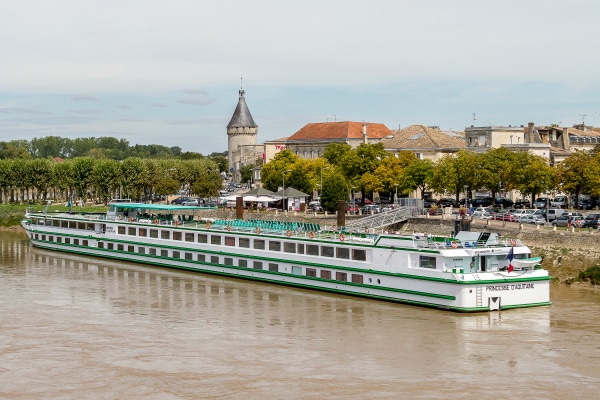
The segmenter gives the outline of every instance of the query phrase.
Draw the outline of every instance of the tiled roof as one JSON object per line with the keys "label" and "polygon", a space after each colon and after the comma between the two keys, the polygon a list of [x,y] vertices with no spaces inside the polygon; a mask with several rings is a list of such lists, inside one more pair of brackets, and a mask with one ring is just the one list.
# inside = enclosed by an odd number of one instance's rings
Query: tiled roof
{"label": "tiled roof", "polygon": [[371,139],[378,138],[383,138],[393,133],[383,124],[377,123],[347,122],[336,122],[310,123],[306,125],[298,131],[288,138],[291,140],[316,140],[339,139],[363,139],[362,128],[366,124],[366,129],[367,137]]}
{"label": "tiled roof", "polygon": [[447,131],[443,131],[438,128],[433,128],[420,125],[413,125],[399,130],[392,131],[392,138],[386,138],[381,141],[386,149],[441,149],[456,148],[460,149],[465,148],[466,144],[465,137],[463,132]]}
{"label": "tiled roof", "polygon": [[568,131],[569,135],[582,136],[582,137],[587,136],[592,136],[596,137],[600,136],[600,132],[599,132],[592,130],[588,130],[584,131],[574,128],[568,128]]}

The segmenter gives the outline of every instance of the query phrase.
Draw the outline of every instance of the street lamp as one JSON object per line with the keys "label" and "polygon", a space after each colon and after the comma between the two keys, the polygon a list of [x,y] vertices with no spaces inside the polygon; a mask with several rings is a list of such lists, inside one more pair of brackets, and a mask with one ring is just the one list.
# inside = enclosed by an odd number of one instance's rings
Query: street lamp
{"label": "street lamp", "polygon": [[321,191],[319,195],[319,200],[321,200],[321,197],[323,189],[323,173],[322,175],[323,170],[328,170],[329,168],[330,167],[325,167],[320,169],[320,187]]}
{"label": "street lamp", "polygon": [[469,185],[464,185],[465,193],[465,206],[468,211],[469,208],[469,192],[468,194]]}
{"label": "street lamp", "polygon": [[285,173],[290,172],[292,171],[290,170],[289,169],[282,172],[283,181],[282,198],[282,211],[285,211]]}
{"label": "street lamp", "polygon": [[398,201],[398,188],[399,184],[395,183],[397,184],[394,184],[395,188],[395,197],[396,197],[394,202],[392,203],[397,203]]}

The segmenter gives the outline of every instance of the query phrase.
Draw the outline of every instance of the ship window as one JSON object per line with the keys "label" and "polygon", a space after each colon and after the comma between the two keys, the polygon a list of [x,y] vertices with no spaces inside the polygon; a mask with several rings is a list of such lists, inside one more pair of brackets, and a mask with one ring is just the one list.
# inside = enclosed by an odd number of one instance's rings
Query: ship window
{"label": "ship window", "polygon": [[180,252],[178,251],[173,251],[172,253],[172,257],[175,258],[180,259],[178,258],[182,258],[180,256]]}
{"label": "ship window", "polygon": [[193,260],[193,254],[189,252],[186,252],[185,255],[185,259],[190,261]]}
{"label": "ship window", "polygon": [[302,243],[298,243],[297,246],[297,253],[300,254],[304,254],[304,244]]}
{"label": "ship window", "polygon": [[46,235],[42,235],[41,238],[41,240],[46,241]]}
{"label": "ship window", "polygon": [[428,268],[435,269],[436,267],[436,258],[434,257],[425,256],[421,255],[420,258],[420,267],[423,268]]}
{"label": "ship window", "polygon": [[[73,239],[73,244],[75,245],[79,245],[79,239]],[[45,240],[45,235],[43,235],[42,238],[42,240]]]}
{"label": "ship window", "polygon": [[86,223],[78,222],[76,226],[77,226],[77,229],[81,230],[85,230],[86,228]]}
{"label": "ship window", "polygon": [[334,247],[328,246],[322,246],[321,249],[321,256],[326,257],[334,257]]}
{"label": "ship window", "polygon": [[139,246],[138,249],[137,253],[138,252],[140,254],[145,254],[145,247]]}
{"label": "ship window", "polygon": [[292,242],[285,242],[284,245],[284,252],[291,253],[295,253],[296,251],[296,244]]}
{"label": "ship window", "polygon": [[60,221],[58,220],[53,220],[52,226],[56,227],[60,227]]}
{"label": "ship window", "polygon": [[182,232],[176,231],[174,231],[173,234],[173,240],[180,241],[182,240]]}
{"label": "ship window", "polygon": [[366,261],[366,250],[354,249],[352,251],[352,259],[358,261]]}
{"label": "ship window", "polygon": [[123,226],[118,226],[118,234],[121,235],[125,235],[125,227]]}
{"label": "ship window", "polygon": [[319,254],[319,249],[318,245],[306,245],[306,253],[309,255],[314,255],[318,256]]}
{"label": "ship window", "polygon": [[314,268],[306,268],[306,276],[313,277],[317,277],[317,270]]}
{"label": "ship window", "polygon": [[197,257],[197,261],[204,262],[205,262],[205,255],[203,254],[198,254]]}
{"label": "ship window", "polygon": [[[70,238],[65,238],[65,244],[70,244]],[[36,234],[36,239],[39,239],[39,235]]]}
{"label": "ship window", "polygon": [[357,283],[362,284],[363,282],[363,275],[357,274],[352,274],[352,281],[353,283]]}
{"label": "ship window", "polygon": [[215,264],[219,264],[219,257],[217,256],[211,256],[211,263]]}
{"label": "ship window", "polygon": [[128,252],[134,252],[135,250],[134,246],[133,245],[129,245],[128,248]]}
{"label": "ship window", "polygon": [[128,227],[128,235],[135,236],[136,236],[136,228],[134,227]]}
{"label": "ship window", "polygon": [[53,236],[49,236],[49,241],[52,241],[50,242],[54,241],[54,237]]}
{"label": "ship window", "polygon": [[211,235],[211,244],[214,245],[221,245],[222,240],[220,239],[223,238],[219,235]]}
{"label": "ship window", "polygon": [[198,234],[197,239],[198,243],[207,243],[207,235],[205,234]]}
{"label": "ship window", "polygon": [[233,258],[227,257],[225,257],[224,260],[224,265],[231,266],[233,266]]}
{"label": "ship window", "polygon": [[347,273],[343,272],[336,272],[336,280],[346,282],[347,280]]}
{"label": "ship window", "polygon": [[150,237],[153,238],[158,238],[158,230],[156,229],[150,229]]}
{"label": "ship window", "polygon": [[185,233],[185,241],[188,242],[194,242],[194,233]]}
{"label": "ship window", "polygon": [[344,247],[341,247],[336,249],[337,253],[337,258],[345,259],[349,259],[350,258],[350,254],[349,249]]}
{"label": "ship window", "polygon": [[[108,243],[107,245],[107,249],[112,250],[113,250],[114,246],[113,243]],[[65,238],[65,243],[69,243],[69,239],[67,238]]]}
{"label": "ship window", "polygon": [[169,234],[172,233],[168,230],[161,230],[161,239],[170,239],[171,235]]}
{"label": "ship window", "polygon": [[150,255],[155,256],[156,256],[156,249],[154,248],[150,248],[149,253]]}
{"label": "ship window", "polygon": [[61,227],[64,228],[68,228],[68,221],[62,220],[61,223]]}
{"label": "ship window", "polygon": [[245,259],[239,259],[238,262],[238,266],[240,267],[247,268],[248,264],[247,260]]}
{"label": "ship window", "polygon": [[[82,240],[82,245],[87,247],[88,245],[88,240]],[[53,237],[49,237],[51,238]],[[51,240],[53,239],[49,239]]]}
{"label": "ship window", "polygon": [[225,245],[228,246],[235,246],[235,237],[226,236],[225,239]]}
{"label": "ship window", "polygon": [[[102,242],[98,242],[98,248],[103,249],[104,247],[104,243]],[[60,236],[58,239],[59,239],[58,241],[60,242],[60,238],[61,240]]]}
{"label": "ship window", "polygon": [[272,251],[281,251],[281,242],[275,241],[269,241],[269,250]]}
{"label": "ship window", "polygon": [[239,247],[244,248],[250,248],[250,239],[248,238],[240,238],[238,239]]}
{"label": "ship window", "polygon": [[138,232],[140,237],[146,237],[147,235],[147,229],[145,228],[139,228],[139,232]]}
{"label": "ship window", "polygon": [[268,266],[269,271],[272,272],[278,272],[279,270],[278,264],[274,263],[269,263]]}
{"label": "ship window", "polygon": [[298,266],[292,266],[292,274],[297,275],[302,275],[302,267]]}
{"label": "ship window", "polygon": [[257,249],[264,250],[265,248],[265,241],[261,239],[255,239],[254,242],[254,248]]}
{"label": "ship window", "polygon": [[168,257],[168,250],[164,249],[162,250],[161,251],[161,257]]}
{"label": "ship window", "polygon": [[253,268],[256,269],[262,270],[263,267],[262,262],[258,261],[254,261],[253,264]]}

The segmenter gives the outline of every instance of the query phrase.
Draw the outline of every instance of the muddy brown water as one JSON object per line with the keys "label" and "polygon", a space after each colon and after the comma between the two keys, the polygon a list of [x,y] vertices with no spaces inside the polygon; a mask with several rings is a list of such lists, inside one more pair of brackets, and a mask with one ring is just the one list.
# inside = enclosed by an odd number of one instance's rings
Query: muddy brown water
{"label": "muddy brown water", "polygon": [[0,399],[157,399],[242,398],[246,399],[401,398],[596,398],[600,387],[600,292],[591,290],[574,290],[561,284],[551,286],[553,306],[479,314],[461,314],[272,285],[33,249],[22,232],[0,232]]}

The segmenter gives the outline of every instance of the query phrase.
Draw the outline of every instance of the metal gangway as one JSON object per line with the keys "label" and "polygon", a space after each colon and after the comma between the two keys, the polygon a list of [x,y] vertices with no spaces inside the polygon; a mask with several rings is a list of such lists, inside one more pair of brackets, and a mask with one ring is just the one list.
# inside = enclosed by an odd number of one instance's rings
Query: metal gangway
{"label": "metal gangway", "polygon": [[376,214],[365,216],[352,221],[346,224],[346,230],[350,232],[363,232],[368,229],[374,229],[381,228],[401,222],[407,221],[409,218],[419,216],[420,211],[419,208],[409,205],[408,205],[395,208],[391,210]]}

